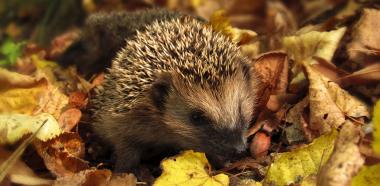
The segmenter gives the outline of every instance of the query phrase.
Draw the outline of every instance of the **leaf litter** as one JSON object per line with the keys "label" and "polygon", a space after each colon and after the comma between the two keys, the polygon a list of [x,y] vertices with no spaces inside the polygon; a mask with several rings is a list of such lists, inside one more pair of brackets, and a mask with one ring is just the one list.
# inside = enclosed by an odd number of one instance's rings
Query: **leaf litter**
{"label": "leaf litter", "polygon": [[[15,149],[25,140],[25,135],[34,134],[35,138],[31,144],[33,151],[23,148],[24,154],[32,153],[41,160],[44,174],[31,164],[24,165],[34,170],[33,174],[25,172],[18,174],[10,170],[6,171],[7,177],[1,183],[19,183],[24,177],[38,182],[59,185],[131,185],[142,184],[167,185],[192,185],[196,184],[239,185],[375,185],[380,182],[378,175],[380,162],[379,103],[374,108],[374,103],[380,98],[379,41],[378,33],[380,13],[375,2],[362,3],[351,0],[345,2],[331,1],[302,1],[298,2],[237,0],[229,1],[176,0],[166,1],[145,1],[138,5],[128,2],[100,2],[84,0],[83,11],[88,13],[101,10],[125,8],[131,10],[156,5],[196,14],[210,21],[213,28],[229,37],[251,61],[260,81],[258,105],[255,118],[247,135],[250,154],[240,161],[232,162],[220,171],[214,170],[202,152],[185,151],[161,162],[162,173],[153,173],[150,168],[145,175],[153,180],[143,180],[144,176],[125,173],[121,174],[113,173],[106,158],[92,162],[91,157],[102,147],[90,145],[92,132],[86,128],[86,106],[91,100],[92,87],[101,85],[103,74],[98,75],[89,81],[81,77],[74,68],[63,69],[54,61],[80,35],[78,30],[70,30],[52,39],[50,47],[40,46],[32,41],[23,42],[30,37],[18,38],[28,33],[17,17],[1,32],[10,33],[13,29],[17,34],[10,34],[7,40],[0,39],[0,64],[6,68],[0,68],[0,132],[1,150],[8,148]],[[6,160],[11,154],[0,151],[5,158],[0,159],[0,165],[9,165]],[[42,16],[19,8],[23,15]],[[40,123],[48,118],[48,121],[40,131],[36,133]],[[28,25],[33,29],[46,32],[45,28]],[[24,157],[17,162],[30,162],[31,157]]]}

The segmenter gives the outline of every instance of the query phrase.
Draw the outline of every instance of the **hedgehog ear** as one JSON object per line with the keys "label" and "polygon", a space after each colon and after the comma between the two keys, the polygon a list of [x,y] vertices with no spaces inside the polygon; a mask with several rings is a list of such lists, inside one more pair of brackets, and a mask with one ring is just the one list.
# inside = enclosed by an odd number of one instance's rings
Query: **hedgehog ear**
{"label": "hedgehog ear", "polygon": [[157,78],[153,84],[152,83],[151,95],[153,102],[154,105],[161,110],[164,109],[164,105],[166,101],[167,96],[172,84],[172,78],[170,73],[166,72],[165,72],[158,75]]}

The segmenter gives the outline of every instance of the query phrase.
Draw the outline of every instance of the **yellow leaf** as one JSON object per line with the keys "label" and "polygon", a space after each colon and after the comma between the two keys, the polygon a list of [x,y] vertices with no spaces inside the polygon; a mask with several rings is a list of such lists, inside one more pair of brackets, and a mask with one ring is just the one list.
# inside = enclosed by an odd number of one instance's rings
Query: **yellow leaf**
{"label": "yellow leaf", "polygon": [[316,61],[311,58],[315,56],[325,59],[327,61],[331,61],[331,60],[340,40],[343,36],[347,28],[344,27],[339,29],[327,32],[323,32],[313,31],[297,36],[292,36],[284,37],[283,41],[283,45],[285,49],[291,58],[295,60],[295,62],[299,64],[306,63],[310,64],[316,62]]}
{"label": "yellow leaf", "polygon": [[237,185],[242,186],[262,186],[262,183],[260,182],[258,182],[252,179],[242,179],[241,181],[240,179]]}
{"label": "yellow leaf", "polygon": [[373,137],[374,139],[372,144],[374,152],[379,155],[380,155],[380,100],[378,100],[374,107],[373,120],[374,129],[373,133]]}
{"label": "yellow leaf", "polygon": [[358,174],[353,179],[351,185],[354,186],[378,186],[380,182],[380,164],[375,164],[377,165],[369,166],[363,166]]}
{"label": "yellow leaf", "polygon": [[31,114],[38,108],[40,99],[44,97],[47,87],[46,83],[40,83],[40,84],[34,87],[28,88],[1,89],[0,92],[0,113],[14,113]]}
{"label": "yellow leaf", "polygon": [[334,147],[334,143],[337,133],[334,129],[332,132],[321,136],[313,141],[312,143],[304,147],[302,147],[291,152],[279,153],[274,155],[273,162],[270,166],[265,179],[264,180],[264,185],[288,185],[292,183],[298,183],[308,176],[317,174],[320,167],[325,164],[325,163],[330,156]]}
{"label": "yellow leaf", "polygon": [[240,29],[232,27],[230,21],[225,17],[223,9],[218,11],[214,12],[210,19],[210,23],[212,26],[214,30],[219,31],[225,35],[231,38],[234,43],[236,43],[241,46],[241,51],[246,55],[252,57],[256,56],[259,52],[259,42],[255,39],[257,38],[257,34],[253,31],[244,29]]}
{"label": "yellow leaf", "polygon": [[[283,46],[290,58],[296,61],[291,70],[293,73],[293,77],[290,84],[291,84],[290,89],[296,89],[301,85],[298,85],[305,81],[303,74],[302,69],[302,64],[313,64],[318,62],[312,58],[315,56],[325,59],[327,61],[331,61],[337,47],[347,28],[344,27],[339,29],[327,32],[310,31],[304,34],[293,36],[283,37]],[[295,80],[294,77],[298,77]]]}
{"label": "yellow leaf", "polygon": [[211,167],[206,158],[205,153],[195,152],[191,151],[186,151],[179,155],[175,157],[164,160],[161,165],[163,172],[159,178],[157,178],[154,184],[155,186],[178,185],[190,186],[197,185],[205,185],[203,186],[212,185],[216,186],[219,185],[229,185],[229,179],[227,175],[223,174],[219,174],[214,176],[210,176],[208,171]]}
{"label": "yellow leaf", "polygon": [[45,124],[36,135],[36,138],[41,139],[39,140],[45,141],[52,138],[56,136],[62,132],[55,118],[51,114],[43,113],[35,116],[31,116],[20,114],[0,114],[0,133],[4,135],[0,135],[0,144],[12,144],[16,142],[25,135],[30,133],[34,133],[41,125],[46,119],[48,120]]}

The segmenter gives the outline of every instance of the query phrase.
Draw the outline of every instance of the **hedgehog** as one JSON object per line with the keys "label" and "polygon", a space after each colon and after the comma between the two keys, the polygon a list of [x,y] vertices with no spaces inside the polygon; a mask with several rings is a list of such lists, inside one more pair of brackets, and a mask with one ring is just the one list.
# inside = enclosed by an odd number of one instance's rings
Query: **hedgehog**
{"label": "hedgehog", "polygon": [[[125,16],[145,16],[150,18],[143,22],[143,26],[131,27],[121,26],[131,24],[127,21],[115,23],[121,25],[118,31],[125,39],[121,48],[116,52],[111,65],[107,68],[102,86],[96,88],[95,94],[90,101],[94,131],[113,146],[116,159],[115,170],[121,172],[134,170],[142,160],[155,154],[163,153],[169,149],[180,150],[192,150],[205,152],[212,162],[224,161],[232,158],[246,151],[246,132],[254,116],[254,111],[256,107],[258,80],[248,60],[240,51],[238,46],[232,42],[230,38],[215,30],[205,21],[195,17],[165,10],[157,10],[153,9],[142,12],[123,14]],[[95,21],[103,23],[102,30],[108,29],[107,22],[112,20],[109,15],[94,15],[88,19],[106,19],[107,21]],[[113,36],[104,32],[96,36]],[[137,20],[124,18],[120,20]],[[116,31],[106,31],[111,34]],[[103,48],[109,48],[105,43]],[[93,40],[100,40],[94,36]]]}

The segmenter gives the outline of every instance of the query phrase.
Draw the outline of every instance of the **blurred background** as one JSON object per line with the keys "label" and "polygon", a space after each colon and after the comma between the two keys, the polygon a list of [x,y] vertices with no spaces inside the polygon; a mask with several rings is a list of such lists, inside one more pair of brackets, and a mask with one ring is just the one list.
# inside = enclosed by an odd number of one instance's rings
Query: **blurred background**
{"label": "blurred background", "polygon": [[[351,14],[361,6],[367,3],[366,1],[324,0],[285,0],[281,1],[251,0],[57,0],[53,1],[49,0],[1,0],[0,5],[0,42],[2,43],[7,39],[14,41],[30,40],[42,46],[48,46],[53,38],[63,32],[81,25],[87,15],[99,11],[125,10],[132,11],[138,9],[153,7],[165,7],[169,9],[186,12],[200,16],[208,20],[215,10],[223,9],[226,15],[230,20],[233,26],[241,28],[253,30],[260,35],[270,36],[277,29],[281,29],[283,33],[294,31],[300,26],[312,21],[328,17],[337,12],[342,16]],[[325,13],[330,11],[330,15]],[[272,24],[267,22],[275,22]]]}

